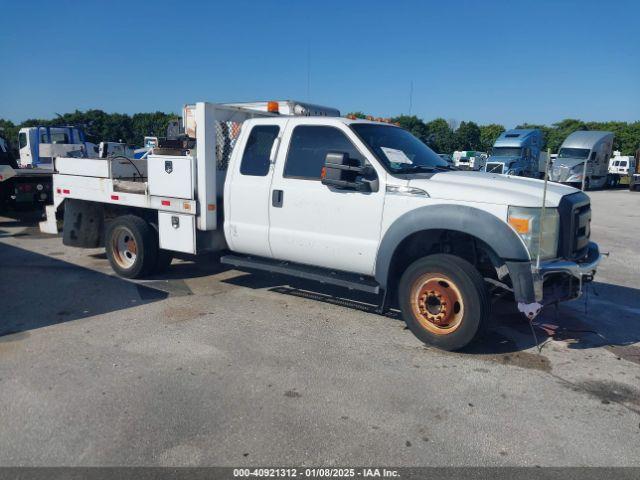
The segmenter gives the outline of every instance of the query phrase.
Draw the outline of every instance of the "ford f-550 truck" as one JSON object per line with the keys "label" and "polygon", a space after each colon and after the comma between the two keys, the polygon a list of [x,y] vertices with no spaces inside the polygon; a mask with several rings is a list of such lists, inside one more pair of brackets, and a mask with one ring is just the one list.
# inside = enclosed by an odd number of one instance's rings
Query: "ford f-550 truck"
{"label": "ford f-550 truck", "polygon": [[478,337],[490,314],[491,294],[495,289],[510,291],[522,312],[531,320],[545,304],[578,297],[584,283],[592,280],[601,257],[596,244],[590,241],[590,203],[588,195],[567,186],[549,183],[544,210],[542,206],[543,182],[534,179],[452,170],[444,160],[404,129],[385,123],[336,117],[288,116],[225,105],[201,103],[186,106],[183,113],[184,136],[181,141],[158,147],[146,158],[145,178],[136,180],[130,167],[103,159],[58,158],[55,162],[54,205],[47,207],[47,220],[41,224],[42,231],[57,233],[55,210],[65,204],[63,243],[80,247],[104,246],[113,269],[122,277],[135,278],[159,272],[168,265],[174,252],[194,254],[223,250],[222,262],[240,269],[277,272],[379,294],[381,312],[397,299],[404,321],[420,340],[446,350],[460,349]]}

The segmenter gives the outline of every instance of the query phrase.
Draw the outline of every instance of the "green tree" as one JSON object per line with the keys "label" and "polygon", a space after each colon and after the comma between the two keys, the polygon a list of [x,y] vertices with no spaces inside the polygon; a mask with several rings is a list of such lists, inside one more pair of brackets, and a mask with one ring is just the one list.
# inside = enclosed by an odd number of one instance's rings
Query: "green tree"
{"label": "green tree", "polygon": [[448,122],[442,118],[438,118],[425,124],[427,135],[427,144],[435,151],[439,153],[452,153],[455,148],[455,138],[454,133],[451,129]]}
{"label": "green tree", "polygon": [[462,121],[455,133],[455,137],[457,149],[462,150],[479,150],[481,145],[481,140],[480,136],[481,134],[479,126],[475,123],[470,121],[468,122]]}
{"label": "green tree", "polygon": [[484,152],[489,152],[499,135],[505,131],[505,127],[501,125],[497,124],[491,124],[487,125],[480,126],[480,150]]}
{"label": "green tree", "polygon": [[427,129],[425,123],[421,119],[416,116],[401,115],[393,118],[392,117],[391,122],[399,124],[403,128],[407,130],[423,142],[427,143],[428,139],[428,134]]}
{"label": "green tree", "polygon": [[346,117],[354,117],[360,119],[365,119],[366,117],[366,116],[363,112],[359,111],[355,111],[357,112],[351,112],[346,115]]}
{"label": "green tree", "polygon": [[548,148],[550,148],[552,153],[556,153],[564,140],[565,140],[567,136],[576,131],[584,130],[588,130],[586,124],[580,120],[574,119],[566,119],[553,124],[546,142]]}

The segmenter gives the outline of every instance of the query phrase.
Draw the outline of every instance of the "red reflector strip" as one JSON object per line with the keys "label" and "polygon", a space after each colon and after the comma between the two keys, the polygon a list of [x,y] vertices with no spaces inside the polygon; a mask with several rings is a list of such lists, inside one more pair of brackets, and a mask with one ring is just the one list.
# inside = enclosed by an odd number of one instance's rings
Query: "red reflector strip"
{"label": "red reflector strip", "polygon": [[171,204],[171,202],[167,200],[162,200],[161,203],[161,205],[166,206],[170,206]]}
{"label": "red reflector strip", "polygon": [[68,189],[63,189],[62,192],[64,194],[70,194],[70,190]]}
{"label": "red reflector strip", "polygon": [[61,194],[62,192],[63,191],[59,188],[57,188],[56,191],[57,194]]}
{"label": "red reflector strip", "polygon": [[114,200],[119,200],[119,196],[117,195],[111,195],[111,199]]}
{"label": "red reflector strip", "polygon": [[0,181],[3,180],[3,175],[0,175]]}

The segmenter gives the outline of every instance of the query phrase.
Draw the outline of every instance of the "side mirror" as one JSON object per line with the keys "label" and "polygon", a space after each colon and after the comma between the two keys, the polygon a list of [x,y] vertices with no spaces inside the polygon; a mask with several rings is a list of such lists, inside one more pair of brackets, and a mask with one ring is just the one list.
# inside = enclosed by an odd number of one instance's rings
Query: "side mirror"
{"label": "side mirror", "polygon": [[366,192],[377,191],[378,187],[378,181],[374,169],[369,165],[362,166],[359,161],[355,159],[351,159],[347,153],[343,152],[331,152],[327,153],[321,175],[321,181],[323,185],[332,186],[336,188]]}

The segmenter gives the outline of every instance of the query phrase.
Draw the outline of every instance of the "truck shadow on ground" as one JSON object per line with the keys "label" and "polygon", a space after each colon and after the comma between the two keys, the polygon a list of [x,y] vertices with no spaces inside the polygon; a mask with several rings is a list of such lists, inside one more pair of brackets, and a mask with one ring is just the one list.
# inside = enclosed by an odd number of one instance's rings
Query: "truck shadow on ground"
{"label": "truck shadow on ground", "polygon": [[165,299],[169,294],[163,291],[137,284],[63,261],[0,242],[0,296],[3,304],[0,319],[0,337],[125,309]]}
{"label": "truck shadow on ground", "polygon": [[[640,290],[616,285],[595,282],[587,292],[588,307],[585,314],[584,298],[560,305],[557,309],[553,306],[547,306],[533,322],[536,338],[532,335],[531,327],[523,315],[518,312],[513,301],[499,300],[493,306],[493,314],[486,333],[476,342],[458,353],[467,354],[507,354],[536,347],[536,340],[541,345],[550,340],[565,342],[570,349],[582,349],[607,347],[621,356],[636,356],[640,359],[640,331]],[[377,314],[379,296],[304,280],[292,279],[284,276],[261,273],[239,274],[223,282],[254,289],[264,289],[281,294],[303,298],[373,314]],[[397,306],[393,304],[384,316],[403,322]]]}

